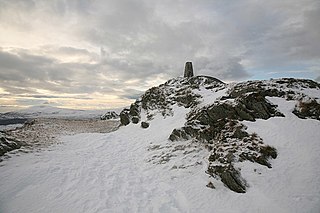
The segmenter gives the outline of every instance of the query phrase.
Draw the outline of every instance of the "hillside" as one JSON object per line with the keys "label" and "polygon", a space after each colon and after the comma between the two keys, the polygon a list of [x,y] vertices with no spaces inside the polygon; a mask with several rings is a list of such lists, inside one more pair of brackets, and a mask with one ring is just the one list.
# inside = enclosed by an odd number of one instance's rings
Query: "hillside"
{"label": "hillside", "polygon": [[[235,84],[226,84],[215,78],[203,76],[188,78],[176,78],[156,87],[151,88],[127,109],[120,113],[121,126],[117,131],[106,134],[80,134],[61,137],[61,143],[35,155],[31,153],[23,154],[2,162],[0,169],[0,199],[2,203],[0,209],[4,212],[40,212],[46,210],[53,212],[62,212],[66,209],[70,212],[196,212],[320,212],[320,170],[318,166],[320,147],[320,122],[320,85],[314,81],[299,79],[277,79],[265,81],[251,81]],[[38,196],[28,196],[32,193]]]}
{"label": "hillside", "polygon": [[[185,116],[186,121],[182,127],[174,128],[172,132],[168,137],[170,141],[192,141],[206,147],[210,153],[208,160],[209,164],[207,171],[211,176],[221,180],[226,186],[235,192],[244,193],[249,185],[241,175],[240,169],[235,168],[236,163],[246,161],[257,163],[272,169],[271,160],[277,158],[278,154],[276,148],[264,143],[262,138],[256,133],[249,133],[246,126],[240,121],[249,121],[253,122],[260,118],[266,120],[272,117],[286,117],[272,100],[283,99],[287,101],[297,101],[292,113],[302,119],[310,118],[311,119],[320,120],[320,106],[319,101],[320,85],[314,81],[298,79],[282,79],[266,81],[251,81],[230,86],[213,77],[199,76],[190,78],[173,79],[158,87],[151,88],[141,98],[131,105],[130,109],[123,110],[120,114],[122,124],[127,125],[131,122],[135,124],[141,122],[142,127],[147,127],[154,117],[159,114],[164,117],[175,116],[174,106],[179,106],[189,110]],[[211,188],[215,186],[210,183]]]}

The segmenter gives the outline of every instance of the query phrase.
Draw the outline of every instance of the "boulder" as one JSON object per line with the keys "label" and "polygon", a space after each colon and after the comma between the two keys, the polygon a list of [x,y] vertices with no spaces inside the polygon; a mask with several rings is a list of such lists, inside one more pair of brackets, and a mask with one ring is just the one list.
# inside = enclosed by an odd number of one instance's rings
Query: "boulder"
{"label": "boulder", "polygon": [[149,127],[149,123],[143,121],[142,123],[141,121],[141,127],[144,128],[144,129]]}
{"label": "boulder", "polygon": [[133,124],[138,124],[140,119],[139,118],[138,116],[133,116],[131,119]]}
{"label": "boulder", "polygon": [[130,119],[129,112],[131,112],[127,109],[125,109],[121,111],[120,116],[120,120],[121,124],[125,126],[129,124],[130,123]]}

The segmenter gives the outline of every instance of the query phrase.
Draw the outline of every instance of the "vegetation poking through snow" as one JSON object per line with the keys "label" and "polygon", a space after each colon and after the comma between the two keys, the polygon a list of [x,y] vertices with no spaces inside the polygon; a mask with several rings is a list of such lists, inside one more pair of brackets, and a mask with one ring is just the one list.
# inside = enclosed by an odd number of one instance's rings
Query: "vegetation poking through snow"
{"label": "vegetation poking through snow", "polygon": [[305,100],[300,100],[295,107],[293,113],[300,118],[304,118],[302,119],[308,118],[320,120],[320,105],[315,98],[310,100],[304,101]]}

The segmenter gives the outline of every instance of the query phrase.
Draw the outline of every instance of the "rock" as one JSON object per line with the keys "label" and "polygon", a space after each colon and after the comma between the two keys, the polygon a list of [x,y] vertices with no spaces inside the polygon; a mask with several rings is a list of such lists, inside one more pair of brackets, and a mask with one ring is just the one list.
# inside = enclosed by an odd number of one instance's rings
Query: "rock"
{"label": "rock", "polygon": [[130,109],[130,113],[128,113],[132,116],[138,116],[139,118],[140,114],[140,108],[138,104],[137,103],[137,102],[133,104],[131,104]]}
{"label": "rock", "polygon": [[106,113],[99,118],[102,120],[118,119],[119,117],[119,116],[116,112],[112,111],[110,111]]}
{"label": "rock", "polygon": [[3,132],[0,132],[0,157],[4,155],[4,154],[13,150],[21,148],[21,146],[26,145],[25,143],[21,141],[10,137]]}
{"label": "rock", "polygon": [[211,181],[206,185],[208,188],[215,189],[215,187]]}
{"label": "rock", "polygon": [[143,121],[142,123],[141,121],[141,127],[144,128],[148,128],[149,127],[149,123]]}
{"label": "rock", "polygon": [[312,100],[304,101],[298,101],[300,102],[296,105],[294,110],[293,111],[294,114],[298,117],[304,119],[309,118],[313,119],[320,120],[320,104],[314,99],[310,99]]}
{"label": "rock", "polygon": [[228,171],[224,171],[220,176],[221,177],[221,181],[229,188],[233,191],[237,192],[238,193],[245,193],[246,191],[246,186],[243,184],[241,179],[239,173],[234,170],[235,171],[229,170]]}
{"label": "rock", "polygon": [[194,76],[193,71],[193,69],[192,62],[186,62],[185,67],[184,73],[184,77],[189,78]]}
{"label": "rock", "polygon": [[125,109],[121,111],[120,116],[120,120],[121,124],[125,126],[129,124],[130,122],[130,118],[129,114],[130,110],[129,109]]}
{"label": "rock", "polygon": [[139,123],[139,119],[140,120],[138,116],[135,116],[131,118],[132,122],[132,123],[136,124]]}

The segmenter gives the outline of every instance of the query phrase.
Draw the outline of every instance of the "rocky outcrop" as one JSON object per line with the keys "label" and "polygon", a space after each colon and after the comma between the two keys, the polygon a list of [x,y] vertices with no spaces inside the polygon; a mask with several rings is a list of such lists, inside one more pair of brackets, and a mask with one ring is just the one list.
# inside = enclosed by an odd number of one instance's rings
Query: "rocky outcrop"
{"label": "rocky outcrop", "polygon": [[295,107],[293,113],[300,118],[304,119],[309,118],[313,119],[320,120],[320,103],[316,102],[318,101],[314,99],[312,99],[304,101],[304,100],[299,101]]}
{"label": "rocky outcrop", "polygon": [[[141,127],[147,128],[156,114],[160,114],[164,117],[174,115],[174,105],[190,109],[186,117],[186,122],[182,127],[174,129],[168,137],[171,142],[177,141],[190,140],[196,142],[205,146],[210,151],[207,173],[213,177],[219,179],[231,190],[238,193],[245,193],[247,189],[248,185],[241,175],[241,171],[234,165],[238,162],[249,161],[272,169],[271,159],[277,158],[277,151],[274,147],[264,144],[263,140],[255,133],[249,133],[246,131],[247,127],[241,121],[254,121],[258,119],[268,119],[272,117],[281,117],[285,116],[277,109],[277,106],[268,101],[268,97],[280,97],[289,100],[294,100],[298,103],[293,113],[301,118],[306,118],[319,119],[319,100],[310,98],[303,90],[308,89],[320,89],[320,85],[314,81],[299,79],[278,79],[266,81],[250,81],[228,86],[219,80],[211,77],[203,76],[192,77],[185,74],[185,78],[180,78],[172,79],[161,85],[150,89],[128,109],[123,110],[120,115],[122,125],[141,122],[141,112],[143,111],[148,122],[142,120]],[[204,94],[210,98],[213,93],[225,90],[219,98],[207,99],[208,103],[203,103],[204,97],[200,94]]]}
{"label": "rocky outcrop", "polygon": [[106,113],[99,118],[102,120],[106,120],[115,119],[119,119],[119,115],[115,112],[114,111],[110,111]]}
{"label": "rocky outcrop", "polygon": [[225,88],[225,84],[221,81],[217,79],[212,77],[202,76],[195,76],[197,77],[185,78],[180,78],[172,79],[161,85],[157,87],[153,87],[148,90],[137,100],[131,105],[129,109],[124,109],[120,114],[120,120],[122,125],[127,125],[131,122],[136,124],[140,122],[141,118],[140,114],[141,110],[145,111],[147,115],[147,120],[152,120],[155,114],[159,113],[164,117],[173,115],[173,111],[172,109],[173,105],[176,105],[187,108],[192,108],[198,105],[202,96],[195,92],[201,87],[205,88],[212,91],[219,90]]}
{"label": "rocky outcrop", "polygon": [[131,104],[130,108],[129,109],[125,109],[121,111],[120,116],[120,120],[121,124],[125,126],[129,124],[131,122],[135,124],[139,123],[140,119],[140,115],[141,105],[140,101],[136,101],[135,103]]}
{"label": "rocky outcrop", "polygon": [[[12,137],[11,137],[4,132],[0,132],[0,157],[4,155],[4,154],[13,150],[21,148],[21,146],[26,145],[25,143]],[[1,158],[0,160],[1,162]]]}

